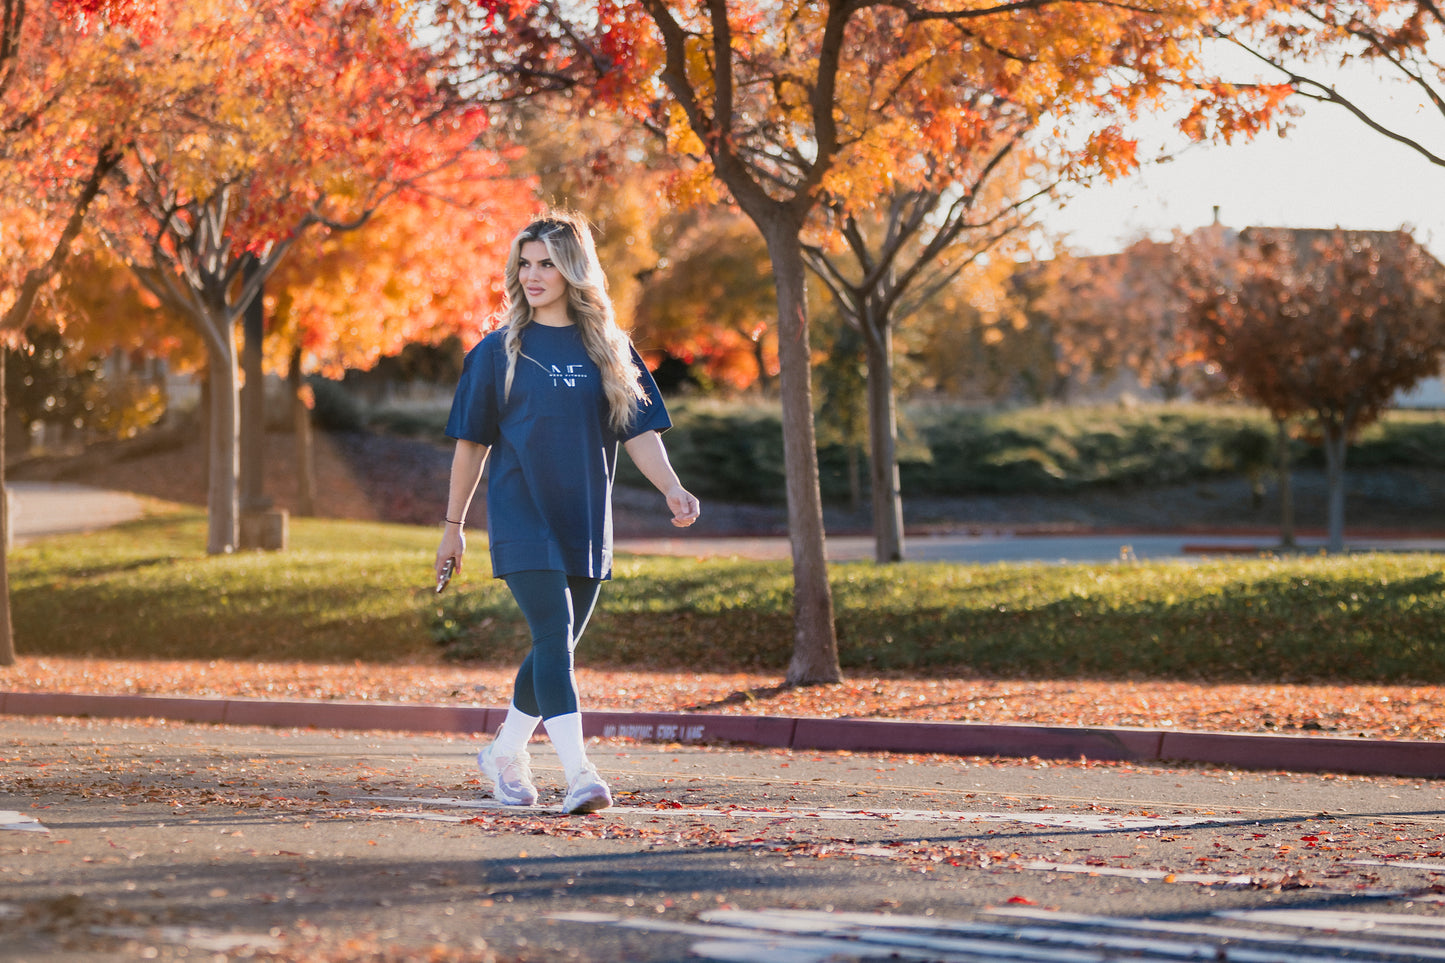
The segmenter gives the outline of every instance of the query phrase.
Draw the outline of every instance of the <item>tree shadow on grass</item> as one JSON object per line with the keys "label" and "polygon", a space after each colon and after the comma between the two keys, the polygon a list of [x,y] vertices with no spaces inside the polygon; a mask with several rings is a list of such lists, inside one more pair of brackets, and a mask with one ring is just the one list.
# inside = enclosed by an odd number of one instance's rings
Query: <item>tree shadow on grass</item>
{"label": "tree shadow on grass", "polygon": [[160,556],[162,557],[142,558],[100,566],[87,567],[75,571],[71,577],[77,580],[100,578],[112,575],[134,572],[156,567],[173,565],[186,560],[172,556]]}
{"label": "tree shadow on grass", "polygon": [[704,703],[699,703],[686,707],[687,711],[699,711],[704,712],[715,709],[766,701],[792,690],[795,686],[785,683],[776,685],[735,691],[721,698]]}

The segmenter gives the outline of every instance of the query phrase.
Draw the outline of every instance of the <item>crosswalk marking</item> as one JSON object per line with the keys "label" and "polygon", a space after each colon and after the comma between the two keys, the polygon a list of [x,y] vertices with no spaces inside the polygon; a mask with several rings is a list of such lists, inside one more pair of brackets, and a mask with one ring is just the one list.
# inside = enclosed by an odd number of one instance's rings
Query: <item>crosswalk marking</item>
{"label": "crosswalk marking", "polygon": [[1374,934],[1445,939],[1445,919],[1434,917],[1413,917],[1392,913],[1373,913],[1325,910],[1279,909],[1220,911],[1216,916],[1248,922],[1265,923],[1278,926],[1328,930],[1338,932],[1368,932]]}
{"label": "crosswalk marking", "polygon": [[[1254,924],[1254,929],[1222,922],[1182,923],[1010,907],[986,910],[978,920],[947,920],[934,917],[779,909],[706,911],[694,922],[592,913],[559,913],[550,918],[582,925],[604,925],[692,937],[691,954],[723,963],[841,963],[879,959],[930,960],[940,963],[979,963],[990,960],[1017,963],[1097,963],[1124,958],[1140,963],[1177,963],[1181,960],[1227,959],[1235,963],[1339,963],[1345,961],[1445,960],[1444,920],[1388,912],[1360,913],[1279,909],[1219,912],[1218,917]],[[1329,935],[1347,926],[1378,938],[1369,940]],[[1300,937],[1299,928],[1316,929],[1321,935]]]}
{"label": "crosswalk marking", "polygon": [[[1379,944],[1342,939],[1300,938],[1296,932],[1271,933],[1267,931],[1204,923],[1180,923],[1147,919],[1070,913],[1021,907],[1004,907],[988,911],[990,916],[1093,928],[1155,933],[1173,936],[1206,936],[1214,939],[1257,943],[1264,941],[1286,943],[1291,947],[1317,952],[1347,949],[1368,952],[1378,950]],[[1410,947],[1411,954],[1418,958],[1445,959],[1445,951],[1423,945]],[[1213,915],[1230,919],[1230,911],[1222,911]],[[1231,946],[1229,958],[1234,959],[1235,950]],[[1291,958],[1306,959],[1301,954]],[[1336,959],[1333,955],[1323,959]]]}

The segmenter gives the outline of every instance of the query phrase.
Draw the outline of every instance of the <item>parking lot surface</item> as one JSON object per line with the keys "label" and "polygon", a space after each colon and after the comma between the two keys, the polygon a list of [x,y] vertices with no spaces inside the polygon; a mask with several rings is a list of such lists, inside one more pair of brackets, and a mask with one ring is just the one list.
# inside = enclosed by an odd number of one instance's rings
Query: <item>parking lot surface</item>
{"label": "parking lot surface", "polygon": [[780,961],[1017,959],[1445,960],[1445,785],[1432,780],[970,757],[826,752],[597,740],[591,750],[619,805],[589,817],[561,816],[557,766],[545,743],[534,746],[534,766],[544,795],[535,809],[503,809],[488,799],[472,760],[485,737],[200,725],[165,721],[6,718],[0,736],[0,959],[220,958],[667,961],[692,959]]}

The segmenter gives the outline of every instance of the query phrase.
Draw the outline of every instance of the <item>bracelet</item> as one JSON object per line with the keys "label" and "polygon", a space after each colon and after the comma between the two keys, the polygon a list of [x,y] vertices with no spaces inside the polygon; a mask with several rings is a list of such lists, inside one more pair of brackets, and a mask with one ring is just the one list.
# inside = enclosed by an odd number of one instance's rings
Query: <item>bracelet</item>
{"label": "bracelet", "polygon": [[449,518],[444,517],[444,521],[449,524],[462,525],[465,523],[463,521],[453,520]]}

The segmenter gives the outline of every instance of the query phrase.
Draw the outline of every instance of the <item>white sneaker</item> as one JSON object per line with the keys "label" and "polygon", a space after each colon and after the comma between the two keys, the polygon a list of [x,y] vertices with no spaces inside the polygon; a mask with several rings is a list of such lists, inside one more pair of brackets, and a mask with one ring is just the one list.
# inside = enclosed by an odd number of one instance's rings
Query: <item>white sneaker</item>
{"label": "white sneaker", "polygon": [[591,763],[568,780],[568,790],[563,805],[564,811],[570,814],[579,815],[591,813],[612,806],[612,798],[608,787]]}
{"label": "white sneaker", "polygon": [[510,757],[496,756],[493,751],[496,745],[495,740],[479,752],[477,760],[482,773],[494,783],[494,797],[505,806],[533,806],[537,803],[538,793],[532,779],[529,754],[525,749]]}

